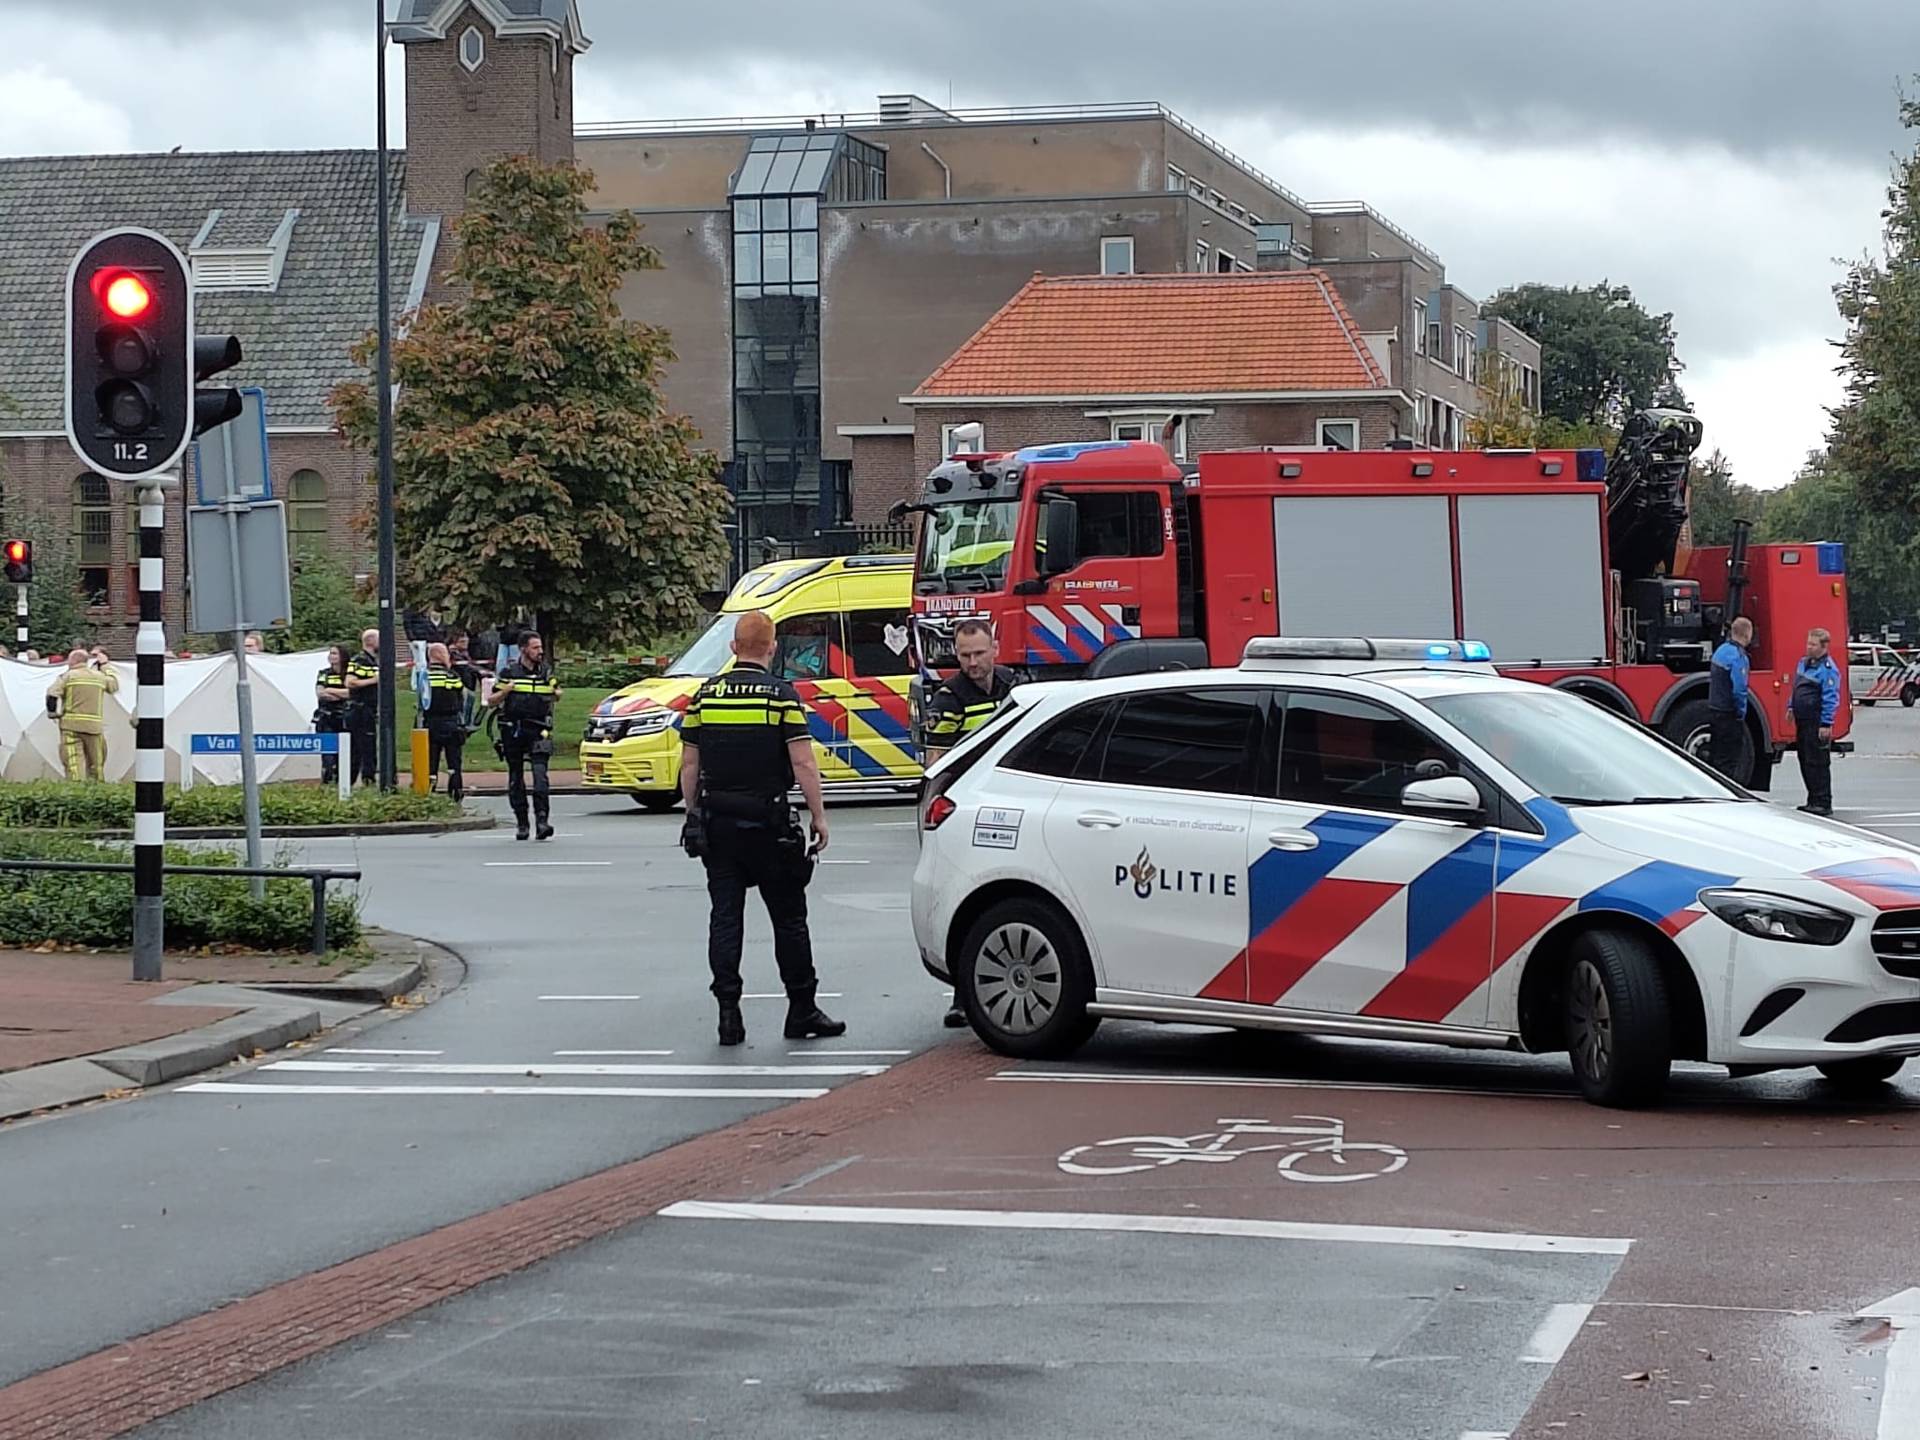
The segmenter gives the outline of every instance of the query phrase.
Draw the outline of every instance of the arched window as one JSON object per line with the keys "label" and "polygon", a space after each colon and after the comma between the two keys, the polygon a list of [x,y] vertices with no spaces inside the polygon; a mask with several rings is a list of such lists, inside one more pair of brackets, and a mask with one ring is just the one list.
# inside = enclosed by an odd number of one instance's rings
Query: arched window
{"label": "arched window", "polygon": [[110,482],[102,476],[90,473],[79,477],[73,483],[73,522],[74,552],[79,589],[88,605],[97,607],[109,604],[112,534],[113,497]]}
{"label": "arched window", "polygon": [[324,476],[312,469],[300,469],[290,478],[287,494],[287,519],[289,552],[292,557],[325,553],[328,545],[327,484]]}

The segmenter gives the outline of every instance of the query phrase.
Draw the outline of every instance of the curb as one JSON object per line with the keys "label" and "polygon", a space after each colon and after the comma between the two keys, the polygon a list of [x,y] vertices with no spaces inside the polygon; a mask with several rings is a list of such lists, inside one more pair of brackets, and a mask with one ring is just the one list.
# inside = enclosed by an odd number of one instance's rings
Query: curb
{"label": "curb", "polygon": [[[489,814],[442,821],[416,821],[355,825],[262,826],[262,839],[325,838],[431,835],[487,830],[497,827],[497,818]],[[245,838],[245,829],[238,827],[168,827],[167,840],[228,840]],[[123,841],[131,839],[131,830],[109,830],[88,832],[55,830],[33,830],[34,834],[71,834],[81,839]]]}
{"label": "curb", "polygon": [[[306,984],[268,982],[231,989],[259,997],[241,1013],[181,1034],[97,1054],[51,1062],[0,1075],[0,1122],[159,1085],[304,1039],[342,1022],[356,1005],[362,1011],[376,1008],[422,984],[428,972],[424,956],[416,956],[378,960],[339,980]],[[375,938],[424,945],[407,937],[379,935]],[[173,993],[192,996],[196,986]]]}

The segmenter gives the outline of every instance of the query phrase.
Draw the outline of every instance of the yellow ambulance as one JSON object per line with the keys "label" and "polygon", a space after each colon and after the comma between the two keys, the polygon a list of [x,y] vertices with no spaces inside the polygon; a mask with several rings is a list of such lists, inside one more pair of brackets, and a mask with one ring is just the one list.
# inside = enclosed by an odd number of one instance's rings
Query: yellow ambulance
{"label": "yellow ambulance", "polygon": [[666,811],[679,801],[681,747],[679,725],[686,705],[701,682],[733,665],[730,642],[740,615],[758,609],[773,619],[778,647],[772,672],[792,682],[809,709],[809,721],[822,777],[827,786],[909,784],[920,778],[921,762],[910,736],[909,686],[913,675],[908,647],[913,571],[912,555],[862,555],[782,561],[754,570],[741,579],[705,632],[661,675],[633,684],[601,701],[588,720],[579,754],[583,785],[626,792],[648,810]]}

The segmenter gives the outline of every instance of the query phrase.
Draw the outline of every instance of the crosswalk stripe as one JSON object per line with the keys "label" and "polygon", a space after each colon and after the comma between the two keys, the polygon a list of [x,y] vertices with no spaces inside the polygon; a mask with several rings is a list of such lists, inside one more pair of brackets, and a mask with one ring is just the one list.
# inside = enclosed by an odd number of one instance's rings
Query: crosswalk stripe
{"label": "crosswalk stripe", "polygon": [[829,1091],[816,1088],[718,1088],[508,1085],[504,1086],[261,1083],[214,1081],[183,1086],[178,1094],[322,1095],[348,1097],[395,1096],[498,1096],[595,1097],[659,1099],[808,1099],[824,1097]]}
{"label": "crosswalk stripe", "polygon": [[647,1076],[651,1077],[806,1076],[871,1076],[884,1073],[888,1066],[871,1064],[820,1065],[555,1063],[540,1061],[516,1063],[474,1063],[367,1061],[285,1060],[266,1064],[261,1069],[269,1072],[470,1076]]}

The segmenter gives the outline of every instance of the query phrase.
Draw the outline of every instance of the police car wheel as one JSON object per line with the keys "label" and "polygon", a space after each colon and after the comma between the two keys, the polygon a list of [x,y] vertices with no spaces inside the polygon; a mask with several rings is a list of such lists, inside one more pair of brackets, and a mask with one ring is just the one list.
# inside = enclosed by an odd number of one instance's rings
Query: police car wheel
{"label": "police car wheel", "polygon": [[1575,1078],[1584,1096],[1593,1103],[1616,1108],[1634,1108],[1658,1102],[1670,1076],[1672,1056],[1671,1008],[1659,960],[1646,940],[1625,932],[1598,929],[1580,936],[1575,943],[1565,986],[1566,1036]]}
{"label": "police car wheel", "polygon": [[1817,1067],[1821,1075],[1834,1086],[1851,1091],[1870,1091],[1893,1079],[1905,1065],[1905,1056],[1873,1056],[1827,1063]]}
{"label": "police car wheel", "polygon": [[996,1052],[1024,1058],[1060,1057],[1074,1052],[1091,1036],[1099,1021],[1085,1011],[1093,996],[1092,970],[1081,938],[1069,918],[1055,906],[1039,900],[1015,899],[995,904],[970,928],[956,958],[956,993],[975,1032]]}
{"label": "police car wheel", "polygon": [[1911,708],[1920,700],[1920,686],[1910,684],[1902,688],[1900,696],[1901,703],[1904,707]]}
{"label": "police car wheel", "polygon": [[677,792],[633,792],[633,798],[636,804],[651,813],[667,813],[677,807],[681,798]]}

